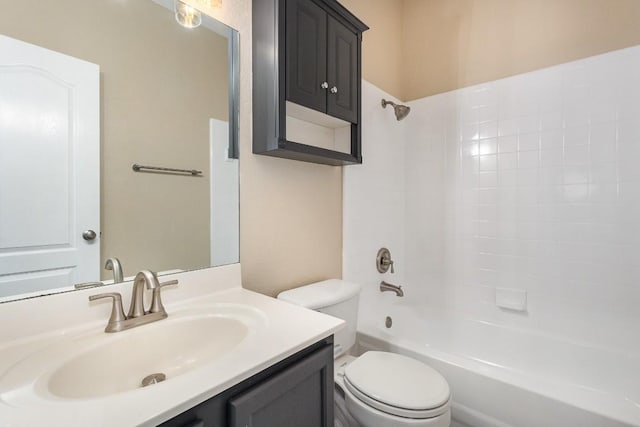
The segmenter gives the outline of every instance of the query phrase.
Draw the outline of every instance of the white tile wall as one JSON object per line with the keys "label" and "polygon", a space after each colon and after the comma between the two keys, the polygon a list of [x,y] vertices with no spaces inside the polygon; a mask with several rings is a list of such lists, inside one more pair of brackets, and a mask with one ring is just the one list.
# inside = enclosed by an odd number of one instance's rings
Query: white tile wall
{"label": "white tile wall", "polygon": [[[393,97],[367,82],[362,81],[363,99],[362,113],[368,123],[363,130],[363,164],[344,167],[343,196],[344,201],[343,222],[343,278],[362,284],[364,293],[375,292],[376,287],[383,278],[393,283],[402,283],[406,263],[404,243],[404,226],[403,221],[405,206],[404,169],[404,127],[398,126],[392,108],[382,109],[381,98],[396,101]],[[390,249],[397,273],[383,275],[377,272],[375,265],[376,253],[382,246]]]}
{"label": "white tile wall", "polygon": [[[377,281],[373,261],[378,244],[392,245],[400,276],[394,278],[413,290],[423,307],[436,306],[497,323],[640,353],[640,103],[640,46],[410,102],[412,113],[400,124],[378,106],[382,92],[366,83],[363,101],[365,126],[363,143],[364,165],[344,168],[344,277],[350,280]],[[495,305],[495,287],[526,290],[528,311],[520,313],[502,309]]]}

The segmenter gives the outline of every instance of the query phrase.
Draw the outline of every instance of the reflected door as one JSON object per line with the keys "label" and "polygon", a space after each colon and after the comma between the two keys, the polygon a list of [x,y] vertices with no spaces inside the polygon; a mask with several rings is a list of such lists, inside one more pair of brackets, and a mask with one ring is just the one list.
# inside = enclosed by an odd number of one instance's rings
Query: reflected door
{"label": "reflected door", "polygon": [[99,278],[100,231],[99,184],[99,67],[94,64],[0,35],[0,296],[62,287]]}

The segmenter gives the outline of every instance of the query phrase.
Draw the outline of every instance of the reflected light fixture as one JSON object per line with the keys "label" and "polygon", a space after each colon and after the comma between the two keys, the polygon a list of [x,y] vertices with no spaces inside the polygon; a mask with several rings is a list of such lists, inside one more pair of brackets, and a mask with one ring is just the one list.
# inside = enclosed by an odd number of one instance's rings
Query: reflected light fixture
{"label": "reflected light fixture", "polygon": [[201,24],[202,20],[201,12],[189,5],[180,0],[175,0],[174,4],[175,16],[177,22],[181,25],[186,28],[196,28]]}
{"label": "reflected light fixture", "polygon": [[222,6],[222,0],[196,0],[197,3],[209,8],[221,8]]}

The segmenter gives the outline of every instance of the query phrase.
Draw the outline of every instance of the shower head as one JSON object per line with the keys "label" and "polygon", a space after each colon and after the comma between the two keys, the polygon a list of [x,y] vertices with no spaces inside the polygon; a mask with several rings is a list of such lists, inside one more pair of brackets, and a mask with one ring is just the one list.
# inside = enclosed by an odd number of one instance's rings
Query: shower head
{"label": "shower head", "polygon": [[403,119],[408,115],[410,111],[410,107],[403,105],[398,105],[391,101],[388,101],[384,99],[382,99],[381,104],[384,109],[388,105],[389,105],[393,106],[396,118],[399,121]]}

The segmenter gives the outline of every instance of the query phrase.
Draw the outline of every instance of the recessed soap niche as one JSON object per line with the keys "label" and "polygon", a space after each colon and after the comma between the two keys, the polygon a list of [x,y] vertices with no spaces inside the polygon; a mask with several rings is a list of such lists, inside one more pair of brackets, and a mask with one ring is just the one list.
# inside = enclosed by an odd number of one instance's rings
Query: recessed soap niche
{"label": "recessed soap niche", "polygon": [[299,143],[345,153],[351,153],[351,123],[294,103],[286,100],[286,134],[288,140]]}

